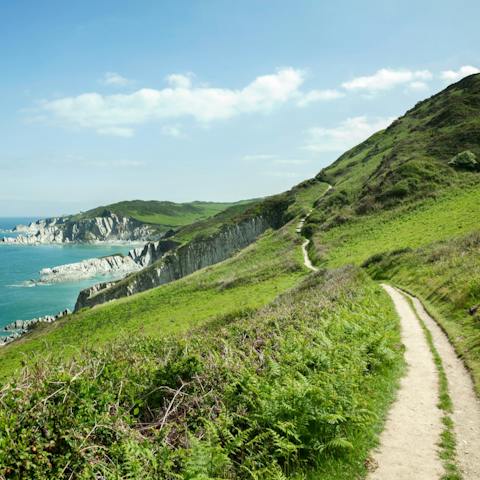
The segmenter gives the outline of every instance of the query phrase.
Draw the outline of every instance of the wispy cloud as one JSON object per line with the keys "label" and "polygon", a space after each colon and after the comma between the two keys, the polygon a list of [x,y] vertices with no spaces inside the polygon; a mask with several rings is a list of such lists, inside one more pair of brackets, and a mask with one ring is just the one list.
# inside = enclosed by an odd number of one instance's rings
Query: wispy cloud
{"label": "wispy cloud", "polygon": [[312,90],[300,96],[300,98],[297,103],[298,106],[303,107],[315,102],[329,101],[345,97],[345,93],[335,89],[328,89],[324,90]]}
{"label": "wispy cloud", "polygon": [[115,72],[106,72],[101,79],[100,82],[105,85],[112,86],[125,86],[131,83],[131,81],[130,80]]}
{"label": "wispy cloud", "polygon": [[321,127],[310,128],[307,132],[307,142],[303,149],[317,152],[342,151],[351,147],[366,139],[374,133],[387,127],[395,118],[376,118],[370,119],[366,116],[359,116],[357,117],[349,118],[339,124],[338,126],[329,128]]}
{"label": "wispy cloud", "polygon": [[399,70],[383,68],[369,76],[363,76],[357,77],[349,81],[342,83],[342,87],[348,91],[364,91],[368,93],[373,93],[381,91],[388,90],[400,85],[409,84],[419,81],[427,81],[432,79],[433,75],[429,70],[420,70],[416,71],[406,70]]}
{"label": "wispy cloud", "polygon": [[480,69],[474,66],[466,65],[461,67],[457,70],[448,70],[441,72],[440,76],[442,79],[451,83],[455,82],[471,74],[480,73]]}
{"label": "wispy cloud", "polygon": [[181,127],[180,127],[176,125],[166,125],[161,127],[161,132],[163,135],[172,137],[177,138],[183,137],[184,135],[182,131]]}
{"label": "wispy cloud", "polygon": [[190,117],[199,122],[211,122],[249,113],[266,113],[297,96],[304,79],[303,72],[292,68],[283,68],[272,74],[258,77],[240,90],[200,86],[193,87],[188,76],[176,74],[167,78],[169,86],[161,90],[144,88],[129,94],[104,95],[97,93],[89,93],[42,102],[41,110],[64,124],[80,128],[93,129],[102,134],[128,137],[134,135],[133,127],[153,121]]}

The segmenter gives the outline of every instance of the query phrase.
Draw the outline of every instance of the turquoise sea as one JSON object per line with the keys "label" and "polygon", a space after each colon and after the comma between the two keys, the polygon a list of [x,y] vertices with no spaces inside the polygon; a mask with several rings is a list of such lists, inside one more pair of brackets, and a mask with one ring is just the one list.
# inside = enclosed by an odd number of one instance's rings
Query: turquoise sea
{"label": "turquoise sea", "polygon": [[[116,253],[126,253],[133,247],[126,245],[49,245],[29,246],[0,244],[0,329],[5,325],[17,319],[28,319],[49,314],[55,314],[66,308],[73,308],[78,294],[81,289],[108,278],[102,277],[75,282],[33,286],[27,281],[39,278],[39,272],[42,268],[80,261],[84,259],[109,255]],[[12,235],[4,232],[17,224],[25,224],[37,219],[29,218],[0,218],[0,237]]]}

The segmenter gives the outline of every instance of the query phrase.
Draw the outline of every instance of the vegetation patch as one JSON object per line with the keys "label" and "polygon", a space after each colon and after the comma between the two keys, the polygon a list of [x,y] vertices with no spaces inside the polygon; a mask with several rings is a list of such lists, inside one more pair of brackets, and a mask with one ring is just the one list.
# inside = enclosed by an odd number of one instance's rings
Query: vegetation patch
{"label": "vegetation patch", "polygon": [[277,479],[292,476],[350,479],[365,473],[365,461],[381,427],[385,412],[392,398],[403,364],[397,317],[386,294],[360,270],[350,268],[310,275],[302,284],[259,311],[246,310],[218,318],[209,325],[184,335],[166,338],[134,337],[127,343],[112,343],[107,349],[88,351],[71,361],[41,362],[24,370],[16,380],[3,386],[0,395],[0,475],[9,478],[53,479],[58,478],[206,479],[249,478]]}

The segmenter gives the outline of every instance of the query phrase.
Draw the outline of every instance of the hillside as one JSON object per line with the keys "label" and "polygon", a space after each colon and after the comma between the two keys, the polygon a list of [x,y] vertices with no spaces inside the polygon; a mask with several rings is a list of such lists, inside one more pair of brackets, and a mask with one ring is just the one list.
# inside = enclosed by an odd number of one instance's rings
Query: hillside
{"label": "hillside", "polygon": [[[249,204],[236,204],[178,229],[173,237],[180,246],[171,256],[181,257],[181,250],[199,268],[194,273],[161,286],[104,303],[34,329],[31,333],[0,350],[0,465],[0,478],[83,478],[248,479],[321,478],[334,480],[364,478],[375,463],[371,457],[405,368],[399,318],[388,295],[376,282],[381,280],[409,290],[425,302],[469,368],[480,394],[479,284],[480,172],[474,158],[480,158],[480,75],[472,75],[420,103],[388,127],[347,152],[319,174],[284,193]],[[440,455],[446,478],[460,479],[455,451],[463,439],[455,437],[448,380],[433,341],[427,334],[434,359],[432,378],[438,373],[439,387],[431,396],[442,411],[441,436],[433,446]],[[233,250],[227,259],[204,268],[192,252],[205,252],[207,244],[224,232],[241,231],[241,224],[265,218],[261,233],[244,248]],[[162,260],[111,287],[116,291],[127,289],[139,275],[159,274]],[[320,271],[312,273],[305,267],[301,246],[309,238],[309,255]],[[306,218],[304,229],[297,232],[298,224]]]}
{"label": "hillside", "polygon": [[459,153],[469,150],[480,159],[480,118],[478,114],[480,107],[480,75],[476,74],[466,78],[418,104],[394,122],[385,130],[377,133],[344,154],[330,166],[320,172],[318,177],[336,187],[329,197],[323,201],[312,219],[326,227],[347,221],[353,217],[396,206],[428,197],[435,197],[454,186],[467,186],[477,183],[478,164],[473,168],[454,167],[448,163]]}
{"label": "hillside", "polygon": [[124,201],[95,208],[74,216],[73,219],[93,218],[102,216],[104,211],[109,211],[121,216],[131,217],[141,222],[153,225],[158,225],[162,227],[174,228],[190,224],[208,218],[233,206],[239,208],[250,203],[255,200],[249,200],[229,203],[225,202],[207,202],[197,201],[186,203],[177,203],[166,201],[153,201],[133,200],[131,201]]}

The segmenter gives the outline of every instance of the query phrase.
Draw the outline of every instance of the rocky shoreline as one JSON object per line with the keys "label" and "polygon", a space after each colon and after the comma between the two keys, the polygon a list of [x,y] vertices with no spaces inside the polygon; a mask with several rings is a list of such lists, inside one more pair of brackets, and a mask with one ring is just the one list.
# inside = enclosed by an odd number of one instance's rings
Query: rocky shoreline
{"label": "rocky shoreline", "polygon": [[7,332],[12,332],[8,334],[0,336],[0,347],[7,344],[29,332],[34,326],[40,323],[52,323],[72,313],[68,308],[54,315],[47,315],[27,320],[17,320],[8,324],[2,329],[2,333]]}
{"label": "rocky shoreline", "polygon": [[35,283],[42,284],[47,284],[74,281],[83,280],[97,276],[110,275],[117,277],[121,277],[139,270],[143,267],[134,261],[132,257],[128,255],[126,256],[118,254],[99,258],[93,258],[74,263],[57,266],[50,268],[45,268],[40,271],[40,280]]}
{"label": "rocky shoreline", "polygon": [[48,244],[84,243],[114,242],[119,241],[127,242],[134,241],[147,241],[159,238],[161,234],[152,227],[130,217],[125,217],[117,215],[111,211],[105,210],[101,216],[92,218],[58,217],[38,220],[27,225],[18,225],[10,231],[17,236],[0,238],[0,243],[23,245]]}

